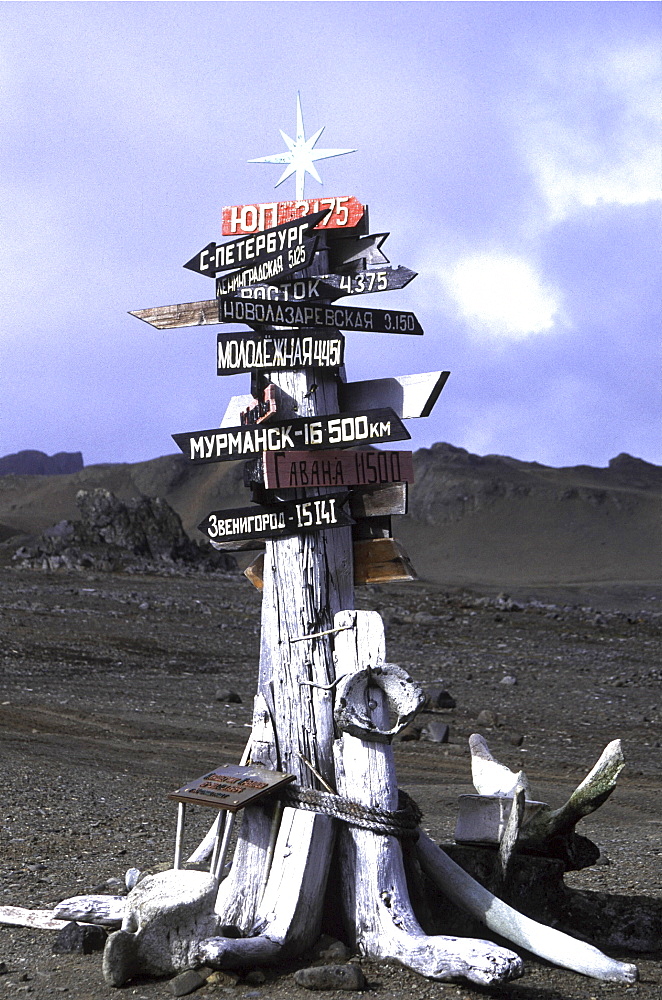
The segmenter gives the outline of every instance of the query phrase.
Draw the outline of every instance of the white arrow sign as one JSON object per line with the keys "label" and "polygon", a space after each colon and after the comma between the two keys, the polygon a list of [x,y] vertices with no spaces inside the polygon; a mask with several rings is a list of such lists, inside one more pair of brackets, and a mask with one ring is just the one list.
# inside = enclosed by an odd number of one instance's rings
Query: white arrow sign
{"label": "white arrow sign", "polygon": [[[364,409],[387,406],[393,409],[401,419],[408,419],[429,416],[451,372],[445,370],[425,373],[351,383],[339,383],[338,388],[339,410],[347,412],[357,412]],[[235,427],[241,423],[241,413],[254,406],[256,402],[252,394],[232,396],[219,427]]]}

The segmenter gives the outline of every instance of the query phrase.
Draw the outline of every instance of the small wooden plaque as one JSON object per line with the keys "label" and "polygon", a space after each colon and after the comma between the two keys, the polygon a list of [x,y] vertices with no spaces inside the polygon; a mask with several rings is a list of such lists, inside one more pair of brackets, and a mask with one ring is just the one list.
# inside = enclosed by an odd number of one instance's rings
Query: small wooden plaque
{"label": "small wooden plaque", "polygon": [[199,778],[189,782],[174,792],[168,794],[168,798],[180,802],[209,806],[234,812],[287,784],[295,780],[295,775],[274,771],[258,766],[246,766],[223,764]]}

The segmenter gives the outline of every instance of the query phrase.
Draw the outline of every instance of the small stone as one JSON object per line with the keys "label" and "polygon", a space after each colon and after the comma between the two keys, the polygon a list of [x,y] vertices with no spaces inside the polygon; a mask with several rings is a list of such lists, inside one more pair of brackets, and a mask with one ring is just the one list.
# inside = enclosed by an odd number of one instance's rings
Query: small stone
{"label": "small stone", "polygon": [[244,982],[253,985],[260,985],[266,982],[267,978],[266,974],[260,969],[253,969],[244,976]]}
{"label": "small stone", "polygon": [[434,685],[425,688],[424,692],[426,697],[425,707],[432,709],[454,709],[456,706],[456,700],[449,692],[439,685]]}
{"label": "small stone", "polygon": [[218,689],[215,693],[215,699],[220,702],[227,704],[238,704],[242,703],[242,698],[238,693],[230,689]]}
{"label": "small stone", "polygon": [[501,679],[500,683],[505,686],[515,686],[517,683],[517,678],[512,675],[506,675]]}
{"label": "small stone", "polygon": [[484,710],[480,711],[477,717],[477,724],[480,726],[493,727],[498,725],[498,717],[496,713],[491,710]]}
{"label": "small stone", "polygon": [[365,978],[359,965],[352,964],[336,965],[319,966],[298,970],[294,975],[294,980],[296,984],[310,990],[362,990],[365,985]]}
{"label": "small stone", "polygon": [[351,952],[348,946],[338,940],[334,940],[325,948],[320,953],[320,958],[328,962],[343,962],[350,958]]}
{"label": "small stone", "polygon": [[0,975],[3,975],[8,973],[8,968],[5,962],[4,961],[0,961]]}
{"label": "small stone", "polygon": [[206,984],[215,987],[235,987],[239,982],[241,977],[236,972],[224,970],[217,970],[207,977]]}
{"label": "small stone", "polygon": [[508,740],[510,744],[515,747],[519,747],[523,745],[524,739],[524,735],[517,733],[513,733],[509,736]]}
{"label": "small stone", "polygon": [[212,974],[212,970],[208,967],[204,967],[199,969],[188,969],[175,977],[166,984],[166,988],[168,992],[177,997],[189,994],[202,987],[207,982],[208,976]]}
{"label": "small stone", "polygon": [[449,736],[449,727],[447,724],[435,719],[427,723],[422,732],[422,737],[428,741],[436,743],[447,743]]}
{"label": "small stone", "polygon": [[97,925],[79,924],[74,921],[69,921],[57,934],[52,946],[53,953],[60,954],[72,953],[79,954],[89,954],[93,952],[103,950],[107,939],[107,934],[103,927]]}
{"label": "small stone", "polygon": [[396,739],[401,742],[413,741],[417,741],[421,739],[422,725],[412,722],[403,728],[397,736]]}
{"label": "small stone", "polygon": [[140,878],[141,872],[138,868],[131,868],[126,871],[125,878],[125,884],[127,891],[129,891],[134,888]]}

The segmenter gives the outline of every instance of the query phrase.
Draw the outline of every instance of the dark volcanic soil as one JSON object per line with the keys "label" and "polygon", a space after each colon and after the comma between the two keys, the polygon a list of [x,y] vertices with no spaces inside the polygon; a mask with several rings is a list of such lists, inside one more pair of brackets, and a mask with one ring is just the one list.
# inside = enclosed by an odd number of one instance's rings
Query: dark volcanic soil
{"label": "dark volcanic soil", "polygon": [[[147,869],[171,864],[176,810],[165,794],[220,762],[237,762],[247,739],[258,664],[260,595],[240,576],[135,576],[32,572],[0,568],[0,753],[3,795],[0,835],[0,904],[48,909],[64,897],[89,892],[110,877],[122,878],[129,867]],[[440,714],[451,728],[451,745],[411,742],[396,745],[399,780],[425,811],[423,826],[440,842],[453,840],[458,794],[472,791],[467,736],[479,730],[505,764],[526,769],[537,797],[558,806],[585,774],[611,739],[622,737],[627,764],[612,798],[578,828],[598,843],[609,862],[565,877],[569,885],[621,894],[662,896],[661,790],[662,786],[660,604],[648,589],[612,585],[590,592],[573,588],[515,593],[517,604],[489,595],[410,584],[359,589],[356,606],[380,610],[387,626],[387,655],[423,682],[441,681],[457,700],[457,708]],[[646,1000],[662,997],[662,966],[659,955],[637,958],[642,980],[633,987],[602,984],[528,958],[526,978],[496,990],[431,982],[398,967],[362,963],[374,998],[497,997],[519,1000],[581,1000],[630,997]],[[0,958],[9,970],[0,977],[0,997],[27,994],[36,1000],[61,994],[84,1000],[126,996],[149,1000],[169,996],[165,982],[143,980],[116,991],[103,984],[100,956],[59,956],[50,952],[54,933],[0,925]],[[307,997],[311,994],[294,985],[291,970],[270,972],[266,984],[244,983],[224,990],[238,998]],[[187,845],[191,850],[210,822],[208,811],[192,810]],[[243,703],[227,705],[215,699],[222,688],[239,691]],[[496,712],[497,724],[489,729],[476,724],[479,711]],[[202,997],[224,993],[207,987],[195,995]],[[501,684],[505,675],[516,677],[516,684]]]}

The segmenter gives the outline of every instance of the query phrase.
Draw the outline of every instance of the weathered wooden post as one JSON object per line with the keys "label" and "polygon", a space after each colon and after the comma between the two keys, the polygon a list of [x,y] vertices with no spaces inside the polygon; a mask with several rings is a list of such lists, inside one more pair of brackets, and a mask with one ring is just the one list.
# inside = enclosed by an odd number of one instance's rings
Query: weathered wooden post
{"label": "weathered wooden post", "polygon": [[[443,386],[448,372],[353,383],[345,382],[343,330],[406,335],[424,333],[413,313],[338,305],[337,298],[402,287],[415,275],[405,268],[390,268],[379,248],[388,234],[369,235],[366,209],[354,197],[303,199],[303,173],[316,157],[306,143],[298,106],[297,139],[277,160],[297,172],[297,201],[227,207],[223,216],[224,244],[210,243],[184,266],[216,279],[217,299],[139,311],[133,314],[160,329],[240,321],[252,332],[218,334],[218,374],[251,372],[251,396],[232,399],[221,427],[172,436],[187,457],[194,463],[249,459],[253,507],[210,512],[199,526],[216,546],[232,548],[264,540],[261,654],[250,751],[251,763],[296,776],[278,800],[265,799],[245,808],[230,875],[219,886],[214,872],[175,869],[141,881],[129,895],[122,929],[110,936],[103,959],[106,981],[118,986],[137,972],[165,974],[191,966],[242,967],[305,951],[319,933],[336,833],[342,884],[338,888],[348,938],[367,956],[395,959],[437,980],[461,975],[480,984],[502,981],[522,974],[519,956],[488,941],[426,936],[415,919],[408,892],[399,838],[418,835],[416,810],[400,809],[390,737],[421,706],[421,691],[402,669],[385,663],[383,626],[379,614],[354,611],[354,582],[411,577],[407,561],[390,536],[390,513],[403,512],[403,492],[412,477],[411,453],[377,451],[373,445],[409,438],[401,419],[428,415]],[[436,878],[440,869],[474,908],[490,909],[483,891],[424,842],[425,863]],[[385,698],[399,707],[396,727],[386,724]],[[497,929],[505,936],[516,915],[507,907]],[[632,972],[610,967],[604,978],[631,978]],[[527,925],[520,933],[529,946],[538,930]],[[211,782],[205,793],[221,801],[220,785]]]}

